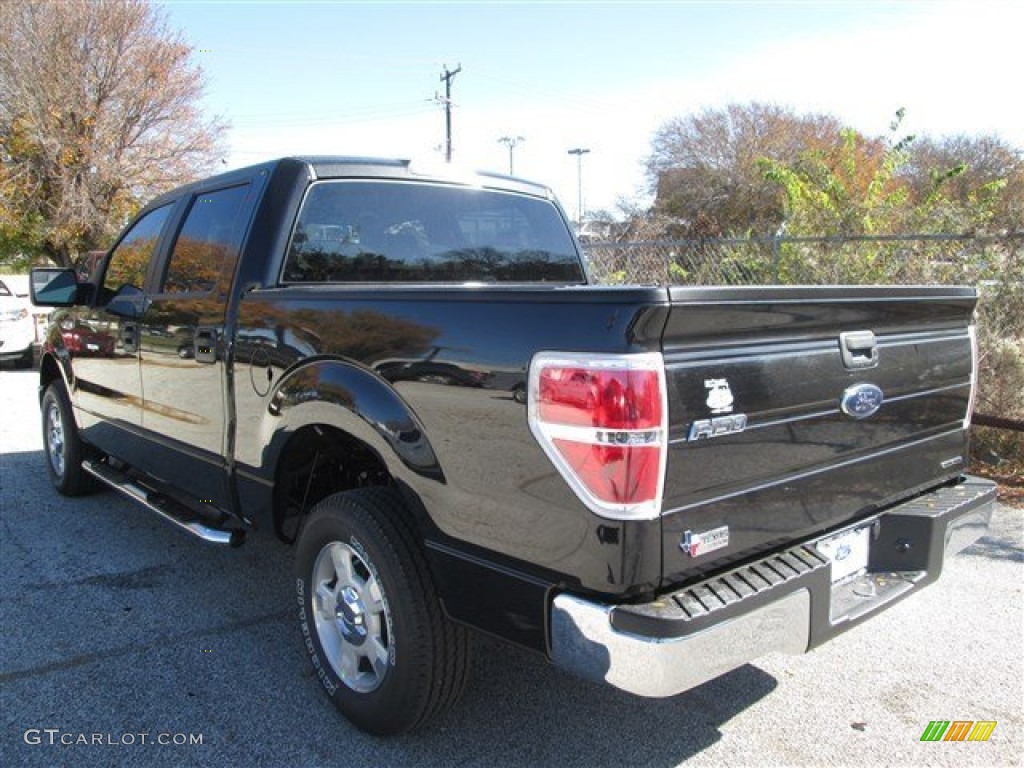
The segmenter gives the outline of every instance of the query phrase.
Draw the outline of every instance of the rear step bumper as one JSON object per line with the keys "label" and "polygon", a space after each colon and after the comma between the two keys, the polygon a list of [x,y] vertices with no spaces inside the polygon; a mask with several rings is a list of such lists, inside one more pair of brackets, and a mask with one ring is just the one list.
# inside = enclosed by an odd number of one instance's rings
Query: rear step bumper
{"label": "rear step bumper", "polygon": [[938,578],[946,559],[986,535],[995,497],[995,483],[970,476],[957,485],[943,487],[856,524],[857,531],[869,525],[867,570],[832,583],[832,561],[816,546],[836,533],[785,550],[642,605],[610,605],[563,593],[554,598],[551,615],[551,657],[555,664],[577,675],[644,696],[665,697],[685,691],[771,652],[802,654]]}
{"label": "rear step bumper", "polygon": [[245,529],[218,526],[204,519],[192,509],[163,494],[143,486],[124,473],[106,464],[87,460],[82,462],[82,468],[87,472],[111,487],[148,508],[175,525],[208,542],[238,547],[245,542]]}

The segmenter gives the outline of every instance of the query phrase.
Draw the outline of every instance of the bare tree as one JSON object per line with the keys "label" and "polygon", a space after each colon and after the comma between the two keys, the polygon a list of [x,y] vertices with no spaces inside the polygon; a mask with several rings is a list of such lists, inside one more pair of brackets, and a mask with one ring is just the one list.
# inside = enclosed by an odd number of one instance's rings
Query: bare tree
{"label": "bare tree", "polygon": [[698,222],[727,234],[771,234],[784,218],[784,200],[777,186],[766,179],[758,164],[763,158],[790,163],[802,152],[814,147],[833,147],[839,144],[842,125],[836,118],[824,115],[797,115],[793,110],[775,105],[755,102],[710,109],[669,120],[656,131],[647,163],[648,180],[656,196],[655,211],[688,222]]}
{"label": "bare tree", "polygon": [[191,61],[191,48],[168,26],[161,11],[140,0],[33,2],[18,0],[0,5],[0,256],[43,254],[59,265],[69,265],[76,254],[104,245],[144,199],[210,170],[219,158],[224,123],[204,116],[200,106],[205,82],[200,68]]}
{"label": "bare tree", "polygon": [[990,225],[993,230],[1019,232],[1024,228],[1024,152],[994,135],[968,136],[964,134],[938,138],[921,137],[910,146],[907,164],[900,173],[908,181],[915,199],[926,199],[939,183],[951,201],[966,206],[988,186],[994,184],[1001,185]]}

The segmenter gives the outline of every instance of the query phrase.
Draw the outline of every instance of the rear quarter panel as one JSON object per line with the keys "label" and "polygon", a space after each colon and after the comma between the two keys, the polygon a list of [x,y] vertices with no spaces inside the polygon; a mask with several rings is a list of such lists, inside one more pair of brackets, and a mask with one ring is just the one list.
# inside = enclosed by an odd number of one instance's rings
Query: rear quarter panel
{"label": "rear quarter panel", "polygon": [[[665,317],[665,291],[652,289],[469,287],[371,289],[318,286],[257,290],[246,295],[239,309],[234,370],[238,418],[236,454],[240,470],[269,482],[278,456],[266,448],[310,420],[329,418],[323,409],[297,408],[282,414],[280,399],[334,400],[358,431],[380,435],[377,447],[388,454],[391,473],[420,499],[429,518],[428,540],[545,572],[550,579],[584,589],[614,594],[654,590],[661,576],[660,522],[620,523],[598,519],[582,505],[556,471],[530,433],[525,405],[516,399],[515,390],[525,383],[531,357],[540,350],[624,353],[657,350]],[[359,369],[362,382],[376,385],[381,403],[394,397],[409,417],[386,417],[396,409],[373,406],[372,385],[355,388],[345,376],[326,372]],[[415,456],[431,458],[418,466]]]}

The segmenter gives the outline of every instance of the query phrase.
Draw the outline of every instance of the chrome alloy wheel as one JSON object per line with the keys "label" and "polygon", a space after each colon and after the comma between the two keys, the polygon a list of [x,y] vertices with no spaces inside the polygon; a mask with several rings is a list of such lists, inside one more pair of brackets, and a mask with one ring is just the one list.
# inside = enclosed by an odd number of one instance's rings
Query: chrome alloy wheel
{"label": "chrome alloy wheel", "polygon": [[46,419],[46,445],[48,458],[55,475],[63,478],[65,471],[65,457],[66,453],[65,430],[60,408],[56,401],[51,401],[47,404]]}
{"label": "chrome alloy wheel", "polygon": [[381,685],[389,670],[392,644],[392,622],[383,590],[366,556],[345,543],[335,541],[327,544],[320,550],[313,567],[312,582],[314,586],[312,610],[319,641],[337,676],[350,688],[359,693],[370,693]]}

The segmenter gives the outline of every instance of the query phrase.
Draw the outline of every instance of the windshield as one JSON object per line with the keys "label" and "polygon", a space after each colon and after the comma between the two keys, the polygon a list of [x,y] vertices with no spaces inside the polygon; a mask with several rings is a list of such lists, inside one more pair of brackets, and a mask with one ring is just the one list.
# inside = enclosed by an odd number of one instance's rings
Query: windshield
{"label": "windshield", "polygon": [[382,181],[331,181],[314,184],[305,198],[290,244],[284,272],[285,282],[542,282],[581,283],[584,279],[579,257],[565,221],[553,202],[518,194],[435,184]]}

